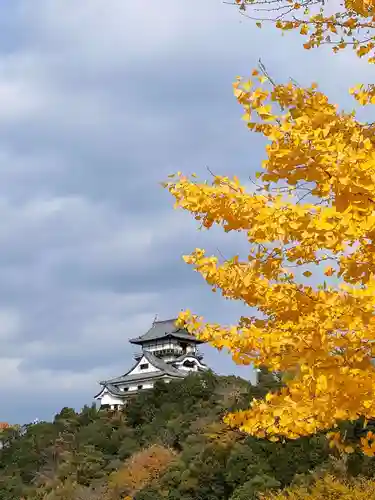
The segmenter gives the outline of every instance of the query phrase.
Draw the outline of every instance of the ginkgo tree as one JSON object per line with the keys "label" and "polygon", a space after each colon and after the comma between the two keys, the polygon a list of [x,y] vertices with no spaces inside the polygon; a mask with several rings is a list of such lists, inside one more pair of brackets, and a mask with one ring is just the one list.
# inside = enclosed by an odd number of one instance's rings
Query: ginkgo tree
{"label": "ginkgo tree", "polygon": [[[356,448],[356,443],[347,444],[336,428],[342,421],[375,419],[375,369],[372,362],[375,350],[375,124],[358,122],[355,113],[342,111],[321,92],[316,83],[305,89],[293,83],[275,84],[263,68],[254,71],[250,80],[237,78],[234,84],[234,95],[244,110],[244,118],[250,131],[267,137],[266,157],[257,176],[258,190],[249,193],[237,178],[214,176],[206,182],[178,173],[164,184],[176,200],[176,207],[187,210],[208,229],[215,224],[222,226],[225,232],[239,231],[245,234],[250,245],[246,260],[236,256],[228,260],[206,254],[202,248],[183,258],[197,270],[214,290],[219,289],[224,297],[241,301],[260,313],[243,317],[234,326],[206,323],[203,318],[186,311],[180,314],[179,323],[218,349],[227,348],[236,363],[260,366],[288,375],[281,390],[267,395],[264,400],[253,400],[248,410],[226,415],[226,423],[258,437],[274,440],[304,436],[320,431],[327,431],[333,445],[350,452]],[[340,12],[326,14],[325,9],[337,6],[336,2],[305,1],[300,3],[290,0],[249,2],[237,1],[244,14],[261,2],[278,14],[273,20],[281,30],[297,29],[308,38],[304,46],[308,49],[329,42],[336,51],[351,45],[360,57],[367,56],[370,63],[374,62],[374,44],[375,8],[373,0],[347,0]],[[350,91],[362,105],[371,105],[375,99],[374,87],[359,85]],[[367,455],[375,455],[375,434],[366,431],[358,444]],[[308,8],[317,6],[319,13],[311,14]],[[327,35],[327,30],[339,37],[334,39]],[[296,17],[302,8],[302,17]]]}

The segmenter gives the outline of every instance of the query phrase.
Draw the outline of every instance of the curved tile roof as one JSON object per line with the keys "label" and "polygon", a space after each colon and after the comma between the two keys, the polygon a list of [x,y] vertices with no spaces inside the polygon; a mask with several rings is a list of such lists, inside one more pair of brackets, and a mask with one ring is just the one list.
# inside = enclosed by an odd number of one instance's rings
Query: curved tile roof
{"label": "curved tile roof", "polygon": [[104,386],[115,385],[130,382],[152,379],[160,377],[164,375],[168,375],[172,377],[181,378],[185,377],[187,375],[169,364],[166,363],[161,359],[155,356],[151,353],[147,351],[143,351],[143,355],[147,360],[150,364],[157,368],[157,371],[134,374],[130,374],[138,364],[140,364],[141,359],[126,373],[124,375],[108,380],[99,383]]}
{"label": "curved tile roof", "polygon": [[196,337],[192,335],[185,329],[181,329],[176,326],[177,318],[161,321],[155,321],[150,329],[143,335],[139,337],[130,340],[129,342],[135,344],[141,344],[149,341],[158,340],[169,337],[174,337],[178,339],[192,342],[197,343],[202,343],[202,341],[197,339]]}

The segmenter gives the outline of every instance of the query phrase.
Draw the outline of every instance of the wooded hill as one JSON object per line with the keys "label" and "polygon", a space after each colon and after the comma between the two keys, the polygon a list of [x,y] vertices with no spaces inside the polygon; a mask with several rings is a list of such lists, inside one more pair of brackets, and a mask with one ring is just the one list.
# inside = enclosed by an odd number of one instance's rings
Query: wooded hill
{"label": "wooded hill", "polygon": [[[237,377],[221,377],[208,373],[201,376],[192,375],[182,381],[166,384],[158,383],[154,390],[136,396],[126,411],[109,413],[85,406],[80,413],[65,407],[51,423],[44,422],[28,426],[25,434],[19,437],[15,429],[4,429],[2,438],[9,444],[0,451],[0,500],[117,500],[126,498],[140,500],[248,500],[256,497],[259,492],[280,488],[312,478],[312,471],[332,469],[335,462],[324,436],[319,436],[281,443],[274,443],[248,436],[225,426],[221,420],[225,412],[248,407],[252,398],[262,396],[271,389],[278,387],[279,382],[266,372],[262,372],[257,387]],[[350,474],[360,474],[372,477],[375,472],[373,459],[353,454],[346,466]]]}

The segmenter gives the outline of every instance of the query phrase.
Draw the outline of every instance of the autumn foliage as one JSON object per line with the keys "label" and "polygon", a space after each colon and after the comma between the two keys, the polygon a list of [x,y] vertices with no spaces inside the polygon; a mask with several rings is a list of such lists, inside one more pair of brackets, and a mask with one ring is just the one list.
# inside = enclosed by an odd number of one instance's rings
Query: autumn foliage
{"label": "autumn foliage", "polygon": [[319,500],[323,499],[328,500],[375,500],[375,481],[372,479],[360,479],[348,481],[343,481],[338,479],[333,476],[328,475],[320,479],[310,486],[296,486],[288,488],[278,493],[268,493],[264,495],[258,495],[261,500]]}
{"label": "autumn foliage", "polygon": [[272,1],[256,0],[235,0],[235,4],[239,5],[241,13],[255,20],[260,29],[265,22],[273,22],[277,28],[283,31],[298,30],[300,34],[306,37],[304,48],[311,49],[325,44],[331,46],[333,51],[337,52],[351,46],[359,57],[367,56],[370,63],[375,63],[374,29],[375,25],[375,4],[373,0],[346,0],[340,3],[329,0],[307,0],[303,1],[293,0],[276,0]]}
{"label": "autumn foliage", "polygon": [[155,444],[131,456],[118,471],[112,474],[109,483],[111,490],[117,493],[123,493],[127,495],[125,498],[131,499],[135,493],[143,488],[159,477],[171,463],[175,455],[173,451],[160,445]]}
{"label": "autumn foliage", "polygon": [[[215,176],[207,183],[179,173],[165,184],[179,207],[188,211],[208,229],[215,224],[222,226],[225,232],[242,231],[249,243],[249,253],[244,259],[236,256],[228,260],[206,254],[202,248],[183,258],[200,273],[214,291],[220,290],[225,298],[238,300],[261,313],[244,317],[233,327],[205,323],[202,318],[185,311],[178,321],[190,330],[219,349],[227,348],[237,364],[250,364],[286,374],[285,385],[278,393],[269,393],[265,399],[254,400],[249,409],[227,415],[225,422],[255,436],[273,440],[310,435],[319,431],[327,431],[333,446],[350,453],[359,445],[370,456],[375,455],[375,435],[370,432],[356,442],[347,443],[336,427],[340,421],[370,420],[375,418],[375,371],[372,361],[375,353],[375,125],[358,121],[355,112],[342,111],[314,84],[304,89],[294,83],[276,84],[263,67],[252,72],[252,79],[237,78],[234,84],[235,97],[244,110],[244,119],[249,130],[267,137],[266,157],[258,174],[255,192],[249,192],[237,178]],[[371,32],[375,18],[374,1],[345,1],[345,11],[326,18],[323,10],[302,24],[303,32],[313,30],[307,48],[323,44],[325,30],[341,30],[341,36],[356,37],[351,43],[359,56],[372,52]],[[358,85],[350,91],[362,105],[374,102],[373,86]],[[298,28],[300,21],[283,26],[281,21],[276,25],[283,29]],[[257,2],[239,2],[244,9],[253,7]],[[290,9],[300,10],[300,5],[287,0]],[[333,45],[341,49],[350,43],[338,42]]]}

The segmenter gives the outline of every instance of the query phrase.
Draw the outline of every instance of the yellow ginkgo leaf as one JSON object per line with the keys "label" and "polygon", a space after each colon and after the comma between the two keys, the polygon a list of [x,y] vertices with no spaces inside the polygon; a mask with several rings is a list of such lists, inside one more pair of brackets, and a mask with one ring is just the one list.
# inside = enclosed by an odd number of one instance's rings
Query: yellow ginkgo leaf
{"label": "yellow ginkgo leaf", "polygon": [[328,276],[332,276],[335,272],[335,270],[331,267],[327,267],[324,272],[325,275]]}

